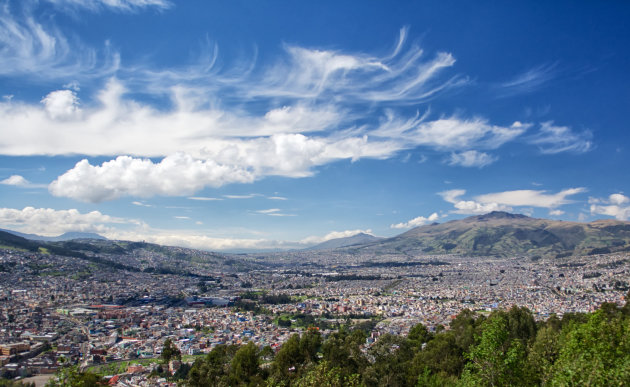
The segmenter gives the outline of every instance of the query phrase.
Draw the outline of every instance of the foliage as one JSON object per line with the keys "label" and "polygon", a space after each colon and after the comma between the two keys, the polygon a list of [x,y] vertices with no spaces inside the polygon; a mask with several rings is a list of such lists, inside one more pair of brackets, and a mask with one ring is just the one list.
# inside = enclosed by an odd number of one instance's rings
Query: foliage
{"label": "foliage", "polygon": [[181,352],[178,347],[174,344],[170,338],[167,338],[164,343],[162,348],[161,357],[166,365],[173,359],[181,360]]}
{"label": "foliage", "polygon": [[107,382],[98,375],[88,371],[84,372],[79,371],[77,366],[62,367],[57,373],[55,378],[51,379],[46,385],[48,387],[87,387],[106,386]]}
{"label": "foliage", "polygon": [[447,329],[432,332],[420,324],[413,326],[407,336],[383,334],[371,346],[366,346],[367,333],[361,329],[351,330],[344,326],[324,339],[318,329],[310,328],[301,334],[294,334],[275,353],[268,347],[258,348],[251,342],[243,346],[217,346],[210,353],[193,364],[186,380],[187,386],[367,386],[578,386],[621,386],[630,385],[630,306],[620,308],[613,304],[603,304],[598,311],[591,313],[567,313],[561,319],[553,314],[547,321],[536,323],[531,312],[525,308],[514,307],[506,311],[495,311],[487,317],[477,315],[469,310],[462,311],[450,324]]}

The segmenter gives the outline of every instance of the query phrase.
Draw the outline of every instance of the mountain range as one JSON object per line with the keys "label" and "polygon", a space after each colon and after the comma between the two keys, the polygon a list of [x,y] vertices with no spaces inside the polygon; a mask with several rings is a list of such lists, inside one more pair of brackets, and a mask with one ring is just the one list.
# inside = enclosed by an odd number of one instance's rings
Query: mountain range
{"label": "mountain range", "polygon": [[[397,255],[420,256],[450,254],[472,256],[494,256],[561,257],[573,255],[590,255],[626,251],[630,251],[630,222],[614,220],[599,220],[586,223],[533,218],[523,215],[497,211],[467,218],[417,227],[392,238],[381,238],[362,233],[350,237],[333,239],[307,249],[308,251],[325,250],[336,250],[350,254],[381,255]],[[133,242],[109,241],[97,234],[83,233],[67,233],[57,237],[45,237],[6,230],[0,230],[0,246],[24,248],[33,251],[44,248],[54,253],[83,254],[87,251],[114,254],[128,251],[125,244],[134,246],[138,244]],[[159,245],[151,245],[153,250],[158,249]]]}
{"label": "mountain range", "polygon": [[463,219],[417,227],[397,236],[375,242],[347,248],[357,252],[367,252],[379,254],[433,255],[442,254],[453,254],[475,256],[505,256],[526,255],[532,257],[581,255],[598,254],[630,250],[630,222],[614,220],[601,220],[585,223],[532,218],[524,215],[496,211],[484,215],[474,216]]}

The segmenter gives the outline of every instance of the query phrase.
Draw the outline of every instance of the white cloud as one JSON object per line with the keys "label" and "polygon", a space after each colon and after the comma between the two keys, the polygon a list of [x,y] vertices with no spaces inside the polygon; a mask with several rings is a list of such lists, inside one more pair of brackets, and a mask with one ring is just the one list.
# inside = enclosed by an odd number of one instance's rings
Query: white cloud
{"label": "white cloud", "polygon": [[174,216],[175,219],[184,220],[190,220],[191,218],[187,216]]}
{"label": "white cloud", "polygon": [[301,240],[300,243],[308,245],[311,244],[316,244],[324,242],[329,240],[350,237],[357,235],[362,233],[372,235],[372,230],[370,229],[365,230],[357,229],[356,230],[334,231],[330,232],[323,237],[319,236],[310,236]]}
{"label": "white cloud", "polygon": [[208,197],[188,197],[189,200],[202,201],[220,201],[224,200],[222,198]]}
{"label": "white cloud", "polygon": [[545,64],[530,69],[518,75],[512,79],[501,84],[500,87],[501,88],[500,92],[502,96],[514,95],[513,94],[530,92],[538,89],[553,78],[556,75],[555,64]]}
{"label": "white cloud", "polygon": [[80,114],[79,101],[74,91],[70,90],[58,90],[50,93],[40,101],[44,104],[46,111],[53,120],[58,120],[56,119],[65,120],[75,118]]}
{"label": "white cloud", "polygon": [[570,188],[554,194],[548,194],[543,190],[516,190],[485,194],[474,197],[474,200],[464,200],[460,198],[467,192],[465,190],[457,189],[440,192],[439,195],[446,201],[453,204],[455,208],[454,213],[465,214],[483,214],[494,211],[512,211],[513,207],[521,207],[523,206],[553,209],[573,202],[566,197],[585,192],[585,188]]}
{"label": "white cloud", "polygon": [[497,158],[488,154],[484,152],[480,152],[473,150],[457,153],[451,153],[450,157],[448,160],[448,165],[457,165],[465,167],[477,167],[481,168],[490,164],[491,164],[497,160]]}
{"label": "white cloud", "polygon": [[279,200],[284,201],[289,200],[285,197],[275,196],[269,196],[271,197],[267,197],[267,199],[272,200]]}
{"label": "white cloud", "polygon": [[456,117],[442,118],[432,121],[426,121],[426,115],[415,117],[406,121],[396,117],[390,110],[379,128],[369,133],[372,135],[387,138],[395,139],[404,143],[408,146],[429,146],[441,149],[468,149],[472,148],[495,149],[523,134],[531,125],[517,122],[507,127],[491,125],[484,119],[477,118],[473,119],[461,119]]}
{"label": "white cloud", "polygon": [[548,194],[543,190],[517,190],[486,194],[477,196],[475,200],[484,203],[497,203],[510,206],[527,206],[547,208],[554,208],[573,202],[566,197],[585,192],[585,188],[570,188],[554,194]]}
{"label": "white cloud", "polygon": [[172,6],[172,2],[165,0],[45,0],[61,8],[81,8],[93,11],[98,11],[105,8],[109,8],[115,10],[127,12],[134,11],[144,8],[153,7],[159,9],[166,9]]}
{"label": "white cloud", "polygon": [[467,192],[462,189],[452,189],[454,190],[449,190],[438,193],[445,201],[453,204],[456,209],[451,212],[461,214],[483,214],[494,211],[511,211],[513,208],[495,203],[482,203],[470,200],[464,200],[460,198]]}
{"label": "white cloud", "polygon": [[1,181],[0,180],[0,184],[5,185],[27,188],[45,188],[48,186],[45,184],[35,184],[29,181],[21,175],[11,175],[11,176]]}
{"label": "white cloud", "polygon": [[232,199],[248,199],[260,196],[259,194],[248,194],[246,195],[224,195],[225,198]]}
{"label": "white cloud", "polygon": [[555,126],[552,121],[541,123],[540,131],[534,136],[529,139],[530,143],[538,146],[540,151],[545,154],[554,154],[563,152],[582,153],[586,152],[592,149],[593,144],[591,140],[592,135],[588,130],[581,133],[577,133],[567,126]]}
{"label": "white cloud", "polygon": [[114,72],[119,66],[120,59],[117,53],[111,52],[107,46],[100,52],[77,42],[70,43],[56,26],[46,26],[38,22],[32,14],[32,2],[24,2],[21,17],[15,17],[11,12],[11,7],[6,3],[0,7],[0,75],[9,76],[27,76],[31,78],[57,79],[80,78],[88,76],[93,77],[100,77]]}
{"label": "white cloud", "polygon": [[410,220],[410,221],[402,223],[394,224],[391,225],[390,228],[399,229],[404,229],[421,226],[430,222],[434,222],[435,220],[439,219],[439,216],[436,212],[427,217],[420,216]]}
{"label": "white cloud", "polygon": [[618,193],[616,194],[612,194],[606,199],[591,198],[589,201],[591,203],[590,208],[591,214],[605,215],[614,217],[619,220],[626,220],[630,219],[630,198],[622,194]]}
{"label": "white cloud", "polygon": [[41,208],[25,207],[23,210],[7,208],[0,208],[0,225],[5,228],[12,229],[18,231],[43,235],[57,235],[69,231],[92,232],[103,234],[114,230],[113,225],[129,224],[140,225],[138,221],[113,217],[103,214],[98,211],[94,211],[87,213],[80,213],[77,209],[63,210],[56,210],[48,208]]}
{"label": "white cloud", "polygon": [[238,182],[252,182],[254,178],[252,173],[243,168],[221,165],[209,160],[204,161],[196,160],[186,154],[175,154],[165,158],[160,163],[155,163],[148,159],[137,159],[126,156],[120,156],[114,160],[104,163],[100,166],[93,166],[85,159],[77,163],[74,168],[59,177],[49,185],[49,190],[53,195],[72,198],[78,200],[90,202],[98,202],[115,199],[124,196],[149,197],[155,195],[171,196],[176,195],[188,195],[201,189],[206,186],[212,186],[217,187],[227,183]]}
{"label": "white cloud", "polygon": [[132,201],[132,204],[138,206],[152,208],[150,207],[154,207],[153,205],[147,204],[143,202],[139,201]]}
{"label": "white cloud", "polygon": [[566,213],[565,212],[565,211],[560,210],[556,209],[557,210],[550,210],[549,213],[550,216],[560,216]]}
{"label": "white cloud", "polygon": [[23,187],[29,186],[30,182],[22,176],[20,175],[13,175],[1,181],[0,180],[0,184],[7,185]]}
{"label": "white cloud", "polygon": [[273,209],[260,210],[254,211],[260,214],[270,214],[277,213],[281,211],[281,209],[275,208],[271,208]]}

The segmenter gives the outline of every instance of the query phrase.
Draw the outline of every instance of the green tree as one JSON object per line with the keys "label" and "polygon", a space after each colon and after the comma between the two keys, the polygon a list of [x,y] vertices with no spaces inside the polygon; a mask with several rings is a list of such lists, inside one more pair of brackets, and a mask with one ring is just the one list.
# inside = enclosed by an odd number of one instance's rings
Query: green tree
{"label": "green tree", "polygon": [[573,323],[565,328],[560,339],[560,347],[558,358],[553,367],[552,385],[619,386],[628,385],[630,381],[630,319],[619,310],[607,306],[589,315],[586,323]]}
{"label": "green tree", "polygon": [[62,367],[56,374],[56,378],[50,380],[46,385],[48,387],[89,387],[106,386],[107,382],[99,376],[90,372],[80,372],[77,366]]}
{"label": "green tree", "polygon": [[354,374],[346,375],[341,368],[332,366],[330,362],[324,361],[313,367],[292,385],[296,387],[357,387],[361,386],[359,374]]}
{"label": "green tree", "polygon": [[258,375],[260,371],[260,358],[259,351],[255,344],[250,341],[247,345],[241,346],[235,354],[230,363],[229,379],[232,385],[256,385],[262,383],[262,378]]}
{"label": "green tree", "polygon": [[188,377],[187,384],[192,387],[217,386],[222,384],[227,384],[227,378],[229,370],[229,365],[239,346],[218,345],[202,359],[196,360],[188,373]]}
{"label": "green tree", "polygon": [[506,316],[502,313],[493,315],[485,322],[479,344],[473,346],[467,356],[470,361],[466,366],[462,377],[465,383],[472,385],[504,386],[508,385],[513,386],[523,385],[526,354],[526,349],[521,340],[517,338],[511,338],[510,331],[510,325]]}
{"label": "green tree", "polygon": [[162,348],[161,357],[165,364],[167,364],[174,359],[181,360],[181,352],[178,347],[174,344],[170,338],[167,338],[164,343]]}

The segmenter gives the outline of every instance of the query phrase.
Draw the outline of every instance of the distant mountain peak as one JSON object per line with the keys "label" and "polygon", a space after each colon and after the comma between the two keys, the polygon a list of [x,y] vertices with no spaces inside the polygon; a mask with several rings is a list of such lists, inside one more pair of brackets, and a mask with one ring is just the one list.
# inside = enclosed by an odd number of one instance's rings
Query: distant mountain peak
{"label": "distant mountain peak", "polygon": [[515,214],[503,211],[492,211],[492,212],[476,217],[478,220],[497,219],[520,219],[529,218],[528,216],[520,214]]}

